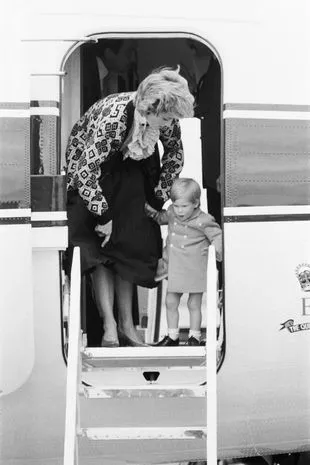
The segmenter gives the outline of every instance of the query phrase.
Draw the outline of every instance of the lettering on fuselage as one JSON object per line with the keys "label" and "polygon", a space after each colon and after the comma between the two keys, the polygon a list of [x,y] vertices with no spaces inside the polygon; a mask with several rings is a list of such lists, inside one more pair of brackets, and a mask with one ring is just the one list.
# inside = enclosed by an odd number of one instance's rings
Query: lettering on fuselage
{"label": "lettering on fuselage", "polygon": [[290,333],[293,333],[306,330],[310,330],[310,322],[294,324],[294,320],[292,319],[288,319],[287,321],[281,324],[283,326],[279,329],[282,330],[286,328]]}
{"label": "lettering on fuselage", "polygon": [[302,315],[310,315],[310,297],[302,297]]}

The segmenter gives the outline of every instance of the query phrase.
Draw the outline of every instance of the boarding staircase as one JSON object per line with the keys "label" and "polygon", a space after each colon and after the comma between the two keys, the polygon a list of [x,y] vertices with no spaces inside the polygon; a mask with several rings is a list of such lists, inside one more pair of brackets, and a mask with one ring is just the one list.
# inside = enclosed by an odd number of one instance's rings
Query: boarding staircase
{"label": "boarding staircase", "polygon": [[[64,465],[79,465],[79,442],[83,439],[100,442],[104,445],[106,441],[170,441],[175,439],[203,441],[202,447],[206,448],[208,465],[217,465],[217,396],[216,391],[217,355],[217,279],[215,250],[212,245],[209,251],[207,292],[207,345],[196,347],[141,347],[95,348],[87,347],[81,331],[80,292],[81,287],[80,268],[80,252],[78,247],[74,250],[70,284],[69,336],[67,364],[66,409],[64,452]],[[142,424],[134,427],[115,426],[101,427],[97,425],[81,426],[80,405],[82,396],[91,404],[96,399],[112,399],[127,398],[129,403],[133,399],[149,397],[156,398],[205,398],[206,406],[205,425],[163,426],[146,426]]]}

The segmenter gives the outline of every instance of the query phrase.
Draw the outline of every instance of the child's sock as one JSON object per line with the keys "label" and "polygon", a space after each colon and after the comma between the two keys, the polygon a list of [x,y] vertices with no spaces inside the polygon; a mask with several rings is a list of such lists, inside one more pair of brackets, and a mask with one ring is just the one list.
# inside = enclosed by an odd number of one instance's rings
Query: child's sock
{"label": "child's sock", "polygon": [[168,329],[168,335],[171,339],[175,341],[176,340],[179,338],[179,329],[177,328],[175,329]]}
{"label": "child's sock", "polygon": [[189,332],[189,336],[187,337],[191,338],[189,337],[193,337],[197,340],[200,341],[201,333],[200,329],[199,331],[194,330],[190,330]]}

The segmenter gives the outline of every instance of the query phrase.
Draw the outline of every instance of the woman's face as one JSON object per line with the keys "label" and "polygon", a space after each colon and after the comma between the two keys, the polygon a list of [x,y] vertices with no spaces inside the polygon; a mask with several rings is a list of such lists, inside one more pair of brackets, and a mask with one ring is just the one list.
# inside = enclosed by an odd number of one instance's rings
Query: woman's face
{"label": "woman's face", "polygon": [[149,125],[153,128],[158,129],[161,127],[170,125],[173,119],[173,116],[168,114],[161,113],[157,115],[153,114],[155,113],[147,112],[149,113],[146,113],[145,117]]}

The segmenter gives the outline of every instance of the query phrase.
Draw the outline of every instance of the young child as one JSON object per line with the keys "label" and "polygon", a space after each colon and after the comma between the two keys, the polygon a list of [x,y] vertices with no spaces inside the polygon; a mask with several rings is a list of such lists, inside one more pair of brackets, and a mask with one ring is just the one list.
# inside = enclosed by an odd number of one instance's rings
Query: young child
{"label": "young child", "polygon": [[161,225],[168,224],[168,234],[166,246],[163,252],[163,258],[159,263],[157,275],[159,280],[168,275],[168,285],[166,299],[168,333],[156,346],[179,346],[179,303],[183,293],[189,293],[187,304],[190,314],[190,328],[188,340],[186,345],[195,346],[200,345],[201,327],[201,306],[203,293],[206,289],[206,280],[208,248],[211,243],[215,246],[217,260],[222,261],[222,233],[220,227],[211,215],[205,213],[199,208],[201,192],[199,184],[191,178],[179,178],[174,181],[170,196],[173,204],[166,210],[158,212],[147,204],[145,213]]}

